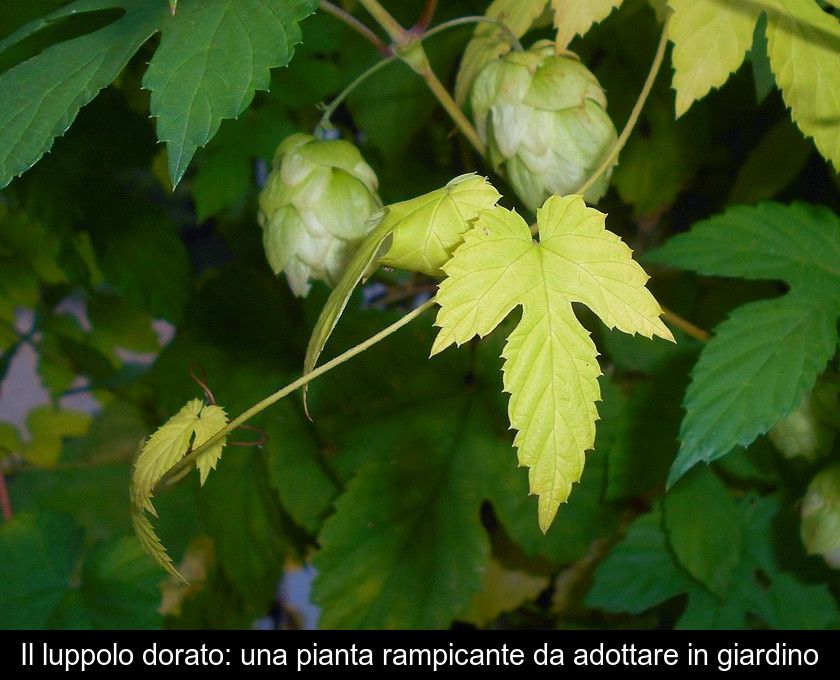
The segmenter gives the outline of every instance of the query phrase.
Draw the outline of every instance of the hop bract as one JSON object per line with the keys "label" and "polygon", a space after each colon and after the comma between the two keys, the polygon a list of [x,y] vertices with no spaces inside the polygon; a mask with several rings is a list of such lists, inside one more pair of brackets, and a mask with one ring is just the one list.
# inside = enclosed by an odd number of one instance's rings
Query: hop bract
{"label": "hop bract", "polygon": [[818,473],[810,483],[802,504],[801,515],[801,534],[803,542],[809,554],[822,555],[828,564],[836,569],[840,569],[840,464],[836,464]]}
{"label": "hop bract", "polygon": [[[606,98],[595,76],[572,55],[556,56],[552,41],[539,41],[527,51],[512,52],[484,67],[477,77],[472,90],[471,101],[477,129],[487,148],[495,169],[502,170],[521,200],[534,212],[552,194],[566,195],[578,189],[598,167],[609,152],[617,137],[615,127],[605,110]],[[590,205],[600,199],[607,190],[610,172],[605,172],[584,195]]]}
{"label": "hop bract", "polygon": [[320,140],[310,135],[299,133],[287,137],[276,150],[271,172],[259,199],[259,222],[263,229],[263,241],[267,258],[275,274],[284,271],[293,292],[299,296],[307,296],[312,280],[322,280],[331,286],[335,285],[359,242],[372,227],[367,220],[382,207],[377,193],[378,183],[376,175],[353,144],[342,140]]}

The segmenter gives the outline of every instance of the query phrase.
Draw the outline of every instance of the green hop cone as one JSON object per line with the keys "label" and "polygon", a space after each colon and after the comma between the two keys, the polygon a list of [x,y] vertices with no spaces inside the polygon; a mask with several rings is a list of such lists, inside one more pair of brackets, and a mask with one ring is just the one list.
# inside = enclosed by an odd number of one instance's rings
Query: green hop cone
{"label": "green hop cone", "polygon": [[[566,195],[577,190],[600,165],[611,149],[617,137],[615,127],[605,110],[606,98],[595,76],[572,55],[556,56],[552,41],[538,41],[529,50],[512,52],[484,67],[476,78],[471,95],[472,110],[479,135],[487,145],[490,160],[496,170],[502,170],[521,200],[535,212],[551,194]],[[585,200],[591,204],[597,202],[607,190],[610,172],[605,172],[586,193]]]}
{"label": "green hop cone", "polygon": [[811,393],[806,394],[797,408],[789,414],[778,421],[768,434],[771,441],[786,458],[803,457],[812,462],[828,454],[832,449],[836,433],[836,423],[832,423],[832,414],[840,413],[840,401],[837,385],[826,379],[819,379]]}
{"label": "green hop cone", "polygon": [[312,280],[322,280],[332,287],[337,283],[356,247],[375,224],[368,219],[381,208],[376,175],[353,144],[342,140],[319,140],[310,135],[299,133],[287,137],[277,149],[266,184],[259,197],[259,222],[263,230],[263,242],[268,261],[275,273],[285,272],[292,292],[301,297],[308,295]]}
{"label": "green hop cone", "polygon": [[832,568],[840,569],[840,463],[823,470],[812,479],[802,503],[801,514],[801,532],[802,540],[809,554],[821,555]]}

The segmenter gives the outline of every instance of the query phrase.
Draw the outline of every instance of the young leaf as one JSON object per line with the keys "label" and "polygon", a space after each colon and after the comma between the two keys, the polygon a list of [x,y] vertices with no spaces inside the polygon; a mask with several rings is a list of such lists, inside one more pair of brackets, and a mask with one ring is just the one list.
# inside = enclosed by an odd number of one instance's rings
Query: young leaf
{"label": "young leaf", "polygon": [[[193,399],[163,425],[145,442],[135,463],[132,481],[132,490],[135,503],[149,511],[154,511],[150,501],[156,484],[189,450],[197,448],[227,424],[227,418],[223,409],[215,405],[205,405],[201,399]],[[203,484],[209,471],[215,467],[226,441],[222,440],[200,455],[196,462]]]}
{"label": "young leaf", "polygon": [[714,88],[720,87],[741,64],[746,52],[753,45],[755,28],[759,18],[766,12],[767,51],[773,73],[795,122],[805,135],[813,137],[818,150],[838,169],[840,165],[840,59],[838,52],[840,25],[837,18],[825,12],[812,0],[772,0],[766,3],[755,2],[723,3],[716,0],[668,0],[674,12],[671,22],[670,36],[675,45],[673,55],[674,74],[673,85],[676,90],[676,114],[681,116],[692,104]]}
{"label": "young leaf", "polygon": [[[461,106],[467,101],[474,80],[483,67],[492,61],[508,53],[512,48],[507,34],[499,27],[487,21],[478,24],[473,37],[464,51],[455,86],[455,99]],[[487,17],[504,23],[517,38],[521,38],[545,11],[548,0],[494,0],[488,7],[485,13]]]}
{"label": "young leaf", "polygon": [[585,206],[582,196],[550,197],[536,215],[541,241],[534,243],[527,223],[515,213],[502,208],[482,212],[451,260],[443,268],[448,277],[440,286],[437,298],[441,307],[436,322],[441,329],[431,351],[434,355],[454,343],[460,345],[475,336],[487,336],[518,304],[523,306],[523,316],[504,348],[504,389],[511,394],[508,410],[512,426],[518,430],[516,441],[520,464],[529,466],[530,493],[539,494],[539,525],[546,532],[562,502],[568,498],[572,485],[581,478],[585,451],[593,447],[597,414],[595,403],[600,397],[597,378],[600,374],[596,347],[572,310],[572,302],[582,302],[591,308],[609,328],[674,340],[659,318],[662,310],[644,285],[648,278],[619,237],[605,229],[605,215]]}
{"label": "young leaf", "polygon": [[0,189],[35,164],[51,147],[54,139],[65,132],[72,123],[81,107],[89,103],[101,90],[113,81],[138,49],[156,32],[167,14],[165,6],[145,0],[79,0],[42,19],[30,22],[0,44],[0,51],[72,14],[115,8],[125,10],[120,18],[98,30],[51,46],[39,54],[0,74],[0,172]]}
{"label": "young leaf", "polygon": [[250,102],[256,90],[268,89],[271,68],[287,65],[292,58],[295,45],[301,38],[298,22],[313,12],[316,4],[313,0],[196,0],[181,3],[177,13],[164,24],[161,44],[151,61],[142,83],[151,93],[151,114],[157,118],[158,139],[167,143],[170,174],[174,186],[182,178],[196,149],[205,145],[217,132],[222,119],[237,117]]}
{"label": "young leaf", "polygon": [[821,10],[817,3],[798,0],[774,0],[778,10],[770,14],[767,32],[769,56],[772,68],[786,104],[791,110],[792,118],[805,135],[812,137],[820,153],[833,163],[835,170],[840,171],[840,21]]}
{"label": "young leaf", "polygon": [[450,258],[456,247],[462,243],[463,236],[481,211],[494,207],[501,196],[495,188],[484,178],[471,173],[454,178],[445,187],[416,198],[390,205],[384,222],[389,224],[393,233],[392,243],[380,261],[383,265],[420,272],[435,277],[443,277],[442,267]]}
{"label": "young leaf", "polygon": [[703,349],[684,400],[686,414],[681,427],[681,448],[668,479],[672,484],[697,462],[718,459],[736,446],[746,446],[798,405],[836,350],[840,292],[840,219],[828,209],[799,204],[788,206],[766,202],[753,208],[737,207],[694,226],[690,232],[673,237],[665,246],[649,256],[650,260],[690,269],[706,275],[737,276],[749,279],[780,279],[790,284],[791,292],[781,298],[751,303],[735,310],[717,329],[714,337]]}
{"label": "young leaf", "polygon": [[554,12],[554,25],[557,30],[556,41],[559,47],[565,48],[576,35],[583,35],[590,29],[593,24],[598,23],[604,19],[615,9],[621,5],[622,0],[551,0],[551,6]]}
{"label": "young leaf", "polygon": [[[215,405],[206,405],[198,398],[189,402],[154,433],[143,445],[133,467],[131,484],[132,520],[137,537],[148,554],[169,573],[183,580],[156,534],[146,513],[156,514],[151,501],[155,486],[173,466],[189,452],[205,442],[227,424],[227,418],[223,409]],[[225,438],[199,456],[196,462],[203,484],[210,470],[214,469],[226,442]]]}
{"label": "young leaf", "polygon": [[[422,272],[434,276],[443,276],[441,267],[450,257],[481,210],[493,207],[500,198],[498,191],[483,177],[472,174],[465,174],[453,179],[444,187],[415,198],[387,206],[384,211],[376,214],[370,220],[380,222],[363,240],[322,310],[308,344],[304,365],[304,374],[312,370],[346,306],[357,284],[371,268],[375,261],[385,265]],[[304,404],[308,389],[303,388]]]}
{"label": "young leaf", "polygon": [[748,49],[753,45],[754,26],[761,10],[751,2],[722,3],[717,0],[668,0],[673,12],[670,22],[669,35],[674,44],[672,61],[674,68],[673,86],[676,91],[676,115],[680,116],[687,111],[693,102],[705,96],[711,89],[721,87],[732,73],[740,66]]}

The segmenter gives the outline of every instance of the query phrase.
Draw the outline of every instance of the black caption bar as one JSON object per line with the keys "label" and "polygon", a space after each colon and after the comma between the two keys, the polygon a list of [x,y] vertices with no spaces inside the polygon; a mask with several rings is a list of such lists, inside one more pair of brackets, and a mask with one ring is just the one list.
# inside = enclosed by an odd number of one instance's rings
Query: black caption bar
{"label": "black caption bar", "polygon": [[645,672],[756,673],[802,671],[824,672],[836,669],[840,660],[840,632],[813,632],[531,631],[363,632],[157,631],[153,632],[5,631],[0,639],[4,668],[22,673],[112,672],[124,670],[169,670],[205,672],[282,671],[296,673],[347,671],[351,669],[432,672],[459,670],[524,670],[534,673],[572,669],[575,673],[635,668]]}

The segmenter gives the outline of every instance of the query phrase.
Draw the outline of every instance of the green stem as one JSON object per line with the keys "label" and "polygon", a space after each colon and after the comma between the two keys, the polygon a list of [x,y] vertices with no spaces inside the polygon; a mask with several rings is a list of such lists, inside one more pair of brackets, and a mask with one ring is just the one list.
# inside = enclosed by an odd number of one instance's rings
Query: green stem
{"label": "green stem", "polygon": [[416,36],[405,30],[377,0],[361,0],[359,1],[387,33],[395,43],[398,56],[423,78],[431,91],[456,125],[480,155],[485,156],[485,148],[475,128],[440,81],[430,66],[427,56],[421,42],[423,36]]}
{"label": "green stem", "polygon": [[475,23],[485,23],[492,24],[499,28],[505,36],[513,49],[516,51],[523,51],[523,47],[520,41],[514,32],[503,22],[487,16],[476,15],[456,18],[439,24],[422,34],[423,40],[446,30],[463,25]]}
{"label": "green stem", "polygon": [[486,153],[486,149],[476,129],[466,116],[445,87],[440,81],[430,66],[422,71],[416,71],[424,80],[431,91],[456,125],[477,152],[483,158]]}
{"label": "green stem", "polygon": [[663,61],[668,41],[668,32],[669,22],[666,20],[655,56],[646,80],[625,126],[610,152],[599,167],[575,193],[583,195],[614,163],[633,131],[651,91]]}
{"label": "green stem", "polygon": [[435,299],[432,298],[383,330],[355,346],[275,392],[248,409],[182,459],[163,476],[160,483],[168,483],[179,475],[184,470],[194,463],[196,459],[205,451],[218,443],[234,430],[262,411],[313,380],[368,349],[415,319],[436,304]]}
{"label": "green stem", "polygon": [[324,110],[323,114],[318,124],[317,129],[325,129],[330,126],[330,118],[338,107],[349,94],[359,85],[387,65],[395,60],[396,56],[389,56],[379,61],[363,72],[344,89],[340,94],[336,96]]}
{"label": "green stem", "polygon": [[[658,46],[646,80],[625,126],[612,148],[601,164],[580,187],[571,193],[582,195],[611,167],[628,140],[640,116],[662,64],[668,40],[668,21],[666,20]],[[538,227],[535,223],[531,228],[532,235],[537,235]]]}
{"label": "green stem", "polygon": [[409,34],[377,0],[360,0],[360,4],[362,4],[368,12],[387,33],[395,44],[400,45],[406,44],[409,39]]}

